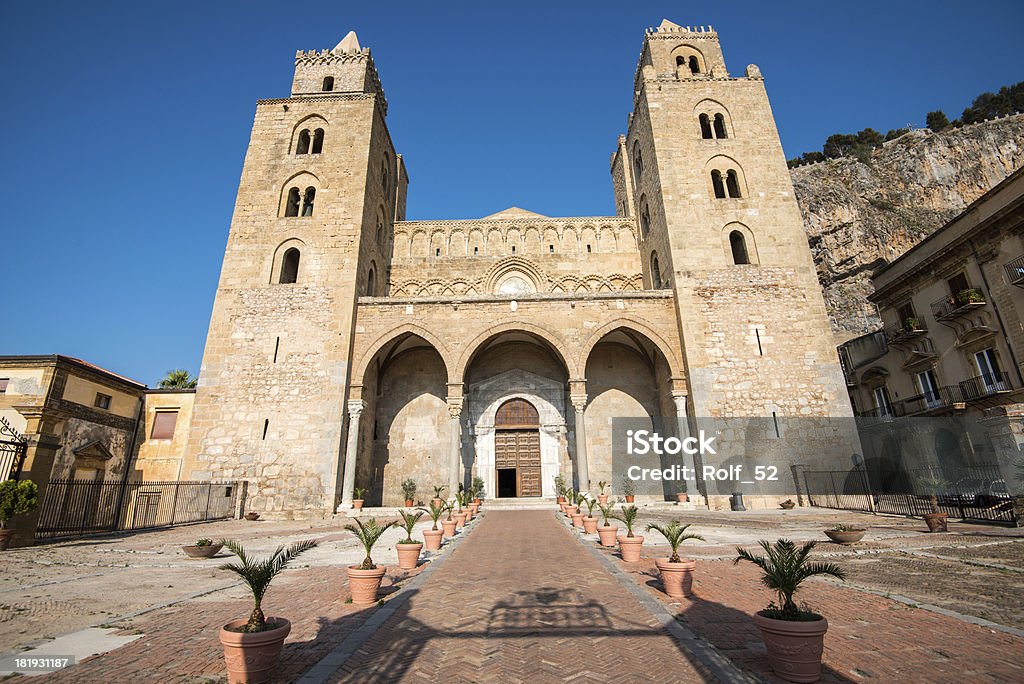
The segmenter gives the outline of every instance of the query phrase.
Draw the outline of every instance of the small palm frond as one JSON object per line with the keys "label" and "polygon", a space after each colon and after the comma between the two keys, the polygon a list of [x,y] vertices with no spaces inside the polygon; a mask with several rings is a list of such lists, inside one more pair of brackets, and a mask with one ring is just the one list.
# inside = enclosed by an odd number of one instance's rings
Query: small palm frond
{"label": "small palm frond", "polygon": [[235,540],[224,540],[223,544],[238,557],[240,561],[221,565],[219,569],[231,571],[238,575],[248,586],[254,598],[255,608],[247,626],[247,630],[254,631],[265,623],[261,609],[261,603],[267,589],[273,578],[278,574],[293,560],[304,552],[317,546],[318,542],[315,538],[293,543],[290,547],[279,546],[270,557],[262,559],[253,559],[246,554],[245,549]]}
{"label": "small palm frond", "polygon": [[599,504],[598,508],[601,512],[605,527],[610,525],[609,519],[614,517],[613,509],[611,505],[605,505]]}
{"label": "small palm frond", "polygon": [[392,527],[397,525],[397,521],[392,521],[385,524],[378,523],[375,518],[372,518],[365,523],[356,518],[356,525],[349,524],[345,526],[345,529],[353,533],[359,540],[362,544],[366,552],[366,557],[361,566],[362,569],[373,569],[376,567],[373,562],[371,556],[373,546],[376,544],[386,531]]}
{"label": "small palm frond", "polygon": [[445,511],[445,507],[444,503],[436,504],[431,500],[429,507],[420,507],[415,509],[431,516],[433,523],[433,530],[437,530],[437,522]]}
{"label": "small palm frond", "polygon": [[421,511],[412,512],[410,511],[401,511],[400,514],[403,519],[402,527],[406,530],[408,543],[412,541],[411,534],[416,524],[425,513]]}
{"label": "small palm frond", "polygon": [[616,514],[612,514],[612,517],[623,522],[626,526],[627,530],[627,537],[634,537],[633,527],[638,513],[637,507],[632,505],[631,506],[621,505],[621,513]]}
{"label": "small palm frond", "polygon": [[757,555],[737,547],[737,557],[733,563],[745,560],[753,563],[761,569],[762,573],[761,581],[764,586],[776,592],[779,598],[782,613],[793,617],[798,616],[800,612],[793,600],[794,595],[804,580],[815,575],[829,575],[845,581],[845,571],[835,563],[809,561],[810,554],[816,544],[814,541],[805,542],[799,549],[794,542],[786,539],[779,539],[772,545],[766,540],[759,541],[759,545],[764,551],[764,555]]}
{"label": "small palm frond", "polygon": [[682,525],[679,520],[673,519],[667,524],[663,524],[652,523],[647,526],[648,531],[654,530],[664,536],[669,543],[673,552],[669,562],[681,562],[678,553],[678,548],[683,541],[692,540],[707,541],[700,535],[686,532],[690,524]]}

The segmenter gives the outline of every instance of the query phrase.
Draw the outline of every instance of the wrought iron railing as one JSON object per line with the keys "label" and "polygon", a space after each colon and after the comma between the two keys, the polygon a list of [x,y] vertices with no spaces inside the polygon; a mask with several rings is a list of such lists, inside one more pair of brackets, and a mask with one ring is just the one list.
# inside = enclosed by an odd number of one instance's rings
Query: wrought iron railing
{"label": "wrought iron railing", "polygon": [[988,373],[960,382],[959,386],[966,401],[971,401],[1001,393],[1009,392],[1013,389],[1007,372],[1000,372],[996,373]]}
{"label": "wrought iron railing", "polygon": [[1004,268],[1009,282],[1014,285],[1024,285],[1024,254],[1005,264]]}
{"label": "wrought iron railing", "polygon": [[19,479],[27,450],[27,441],[23,435],[10,424],[6,417],[0,416],[0,481],[10,479]]}
{"label": "wrought iron railing", "polygon": [[976,288],[969,288],[936,301],[931,306],[932,315],[937,321],[951,320],[967,314],[972,310],[986,305],[986,299],[982,291]]}
{"label": "wrought iron railing", "polygon": [[235,517],[239,483],[183,481],[157,482],[90,481],[76,480],[51,480],[45,490],[36,534],[36,538],[55,538],[125,530],[136,530],[231,518]]}

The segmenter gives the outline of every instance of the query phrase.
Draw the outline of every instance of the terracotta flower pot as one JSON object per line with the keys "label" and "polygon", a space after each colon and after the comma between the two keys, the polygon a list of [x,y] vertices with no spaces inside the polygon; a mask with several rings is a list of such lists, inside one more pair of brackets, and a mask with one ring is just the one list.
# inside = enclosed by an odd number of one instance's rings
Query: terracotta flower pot
{"label": "terracotta flower pot", "polygon": [[565,513],[567,517],[571,517],[575,513],[576,513],[578,509],[575,505],[567,504],[565,507]]}
{"label": "terracotta flower pot", "polygon": [[608,502],[609,496],[605,494],[601,494],[597,497],[600,505],[605,506],[606,506]]}
{"label": "terracotta flower pot", "polygon": [[480,506],[480,504],[476,503],[474,503],[469,506],[469,508],[473,517],[476,517],[478,514]]}
{"label": "terracotta flower pot", "polygon": [[361,510],[363,506],[365,500],[361,499],[357,499],[352,501],[352,508],[356,510]]}
{"label": "terracotta flower pot", "polygon": [[677,492],[676,497],[677,495],[677,503],[684,503],[688,502],[688,492]]}
{"label": "terracotta flower pot", "polygon": [[453,516],[456,522],[456,529],[460,530],[464,527],[468,513],[466,512],[454,513]]}
{"label": "terracotta flower pot", "polygon": [[946,513],[939,512],[924,515],[924,520],[928,526],[929,532],[948,532],[948,517]]}
{"label": "terracotta flower pot", "polygon": [[440,548],[442,539],[444,532],[440,530],[425,530],[423,533],[425,548],[426,551],[438,551]]}
{"label": "terracotta flower pot", "polygon": [[635,496],[633,495],[625,495],[625,499],[626,503],[634,503]]}
{"label": "terracotta flower pot", "polygon": [[411,499],[406,499],[404,503],[405,507],[410,508],[414,506],[414,501]]}
{"label": "terracotta flower pot", "polygon": [[616,545],[617,527],[608,525],[610,526],[599,526],[597,529],[601,546],[609,547],[613,547]]}
{"label": "terracotta flower pot", "polygon": [[766,617],[759,612],[753,616],[754,623],[760,628],[774,673],[787,681],[798,682],[817,682],[820,678],[824,636],[828,627],[827,620],[823,618],[815,621],[794,621],[780,620]]}
{"label": "terracotta flower pot", "polygon": [[260,684],[271,681],[274,667],[277,665],[283,644],[292,627],[288,620],[278,617],[268,617],[266,622],[277,624],[276,628],[260,632],[252,633],[237,632],[230,629],[242,627],[247,623],[247,619],[236,620],[228,623],[221,628],[219,636],[224,652],[228,673],[229,684]]}
{"label": "terracotta flower pot", "polygon": [[356,566],[349,566],[347,570],[350,591],[353,604],[371,604],[376,602],[379,588],[386,571],[386,567],[380,566],[372,570],[364,570]]}
{"label": "terracotta flower pot", "polygon": [[592,534],[596,533],[598,525],[598,517],[584,517],[582,520],[583,527],[586,534]]}
{"label": "terracotta flower pot", "polygon": [[675,598],[688,597],[692,595],[692,576],[696,566],[696,562],[690,559],[686,559],[679,562],[671,562],[668,558],[662,559],[656,559],[656,565],[661,575],[665,593],[669,596]]}
{"label": "terracotta flower pot", "polygon": [[431,502],[435,507],[439,507],[443,502],[442,499],[434,497],[431,501]]}
{"label": "terracotta flower pot", "polygon": [[446,519],[442,521],[443,537],[453,537],[456,531],[457,522],[454,518],[452,519]]}
{"label": "terracotta flower pot", "polygon": [[409,570],[416,568],[423,545],[422,543],[398,543],[396,546],[398,557],[398,564],[400,569]]}
{"label": "terracotta flower pot", "polygon": [[566,500],[564,496],[557,496],[556,499],[556,503],[560,506],[566,502]]}
{"label": "terracotta flower pot", "polygon": [[222,548],[224,544],[211,544],[213,545],[201,546],[192,545],[190,546],[182,546],[182,550],[191,558],[209,559],[215,556]]}
{"label": "terracotta flower pot", "polygon": [[571,516],[573,527],[582,529],[583,525],[582,521],[585,516],[582,512],[572,512]]}
{"label": "terracotta flower pot", "polygon": [[474,498],[473,503],[478,507],[482,505],[482,498],[476,497],[478,498]]}
{"label": "terracotta flower pot", "polygon": [[6,551],[8,548],[13,534],[13,530],[4,528],[0,529],[0,551]]}
{"label": "terracotta flower pot", "polygon": [[622,536],[617,537],[620,550],[620,554],[624,562],[639,562],[641,558],[641,553],[644,537],[636,534],[634,537]]}
{"label": "terracotta flower pot", "polygon": [[858,530],[843,531],[831,530],[824,530],[825,533],[833,542],[841,544],[849,544],[859,542],[865,535],[867,529],[860,529]]}

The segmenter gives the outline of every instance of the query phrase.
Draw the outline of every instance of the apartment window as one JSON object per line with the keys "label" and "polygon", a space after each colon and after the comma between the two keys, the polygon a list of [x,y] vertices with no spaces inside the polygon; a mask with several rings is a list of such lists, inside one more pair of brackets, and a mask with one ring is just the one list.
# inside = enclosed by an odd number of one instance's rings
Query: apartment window
{"label": "apartment window", "polygon": [[172,439],[174,435],[178,413],[178,411],[159,411],[155,413],[151,435],[151,439]]}
{"label": "apartment window", "polygon": [[1003,380],[996,354],[992,348],[987,348],[974,354],[975,362],[980,376],[985,388],[989,392],[1000,391],[1010,389]]}
{"label": "apartment window", "polygon": [[0,378],[0,394],[5,394],[9,383],[9,378]]}
{"label": "apartment window", "polygon": [[106,410],[109,410],[111,402],[112,396],[101,393],[97,393],[94,404],[95,407]]}
{"label": "apartment window", "polygon": [[970,289],[970,284],[965,274],[964,273],[960,273],[955,276],[946,280],[951,293],[954,296],[965,290]]}
{"label": "apartment window", "polygon": [[911,329],[915,329],[919,328],[919,321],[916,315],[912,302],[907,302],[897,308],[898,323],[900,328]]}
{"label": "apartment window", "polygon": [[873,389],[873,399],[874,407],[878,416],[893,416],[892,406],[887,388],[886,386],[881,386]]}
{"label": "apartment window", "polygon": [[925,403],[928,408],[933,408],[942,404],[938,392],[938,384],[935,375],[934,370],[929,369],[923,372],[918,373],[916,377],[918,388],[921,393]]}

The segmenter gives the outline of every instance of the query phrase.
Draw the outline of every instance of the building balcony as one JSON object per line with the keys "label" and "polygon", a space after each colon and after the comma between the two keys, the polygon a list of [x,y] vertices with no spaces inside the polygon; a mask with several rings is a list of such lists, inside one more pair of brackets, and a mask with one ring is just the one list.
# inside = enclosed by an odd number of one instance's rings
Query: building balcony
{"label": "building balcony", "polygon": [[901,400],[893,402],[889,406],[872,408],[858,413],[859,417],[880,418],[894,418],[931,415],[966,409],[969,404],[980,402],[989,403],[1003,395],[1014,392],[1008,373],[1001,372],[974,377],[955,385],[943,386],[932,392],[923,393]]}
{"label": "building balcony", "polygon": [[969,288],[961,291],[955,295],[951,295],[935,302],[931,306],[933,317],[938,321],[950,321],[969,314],[970,312],[987,304],[986,298],[981,290],[976,288]]}
{"label": "building balcony", "polygon": [[990,398],[997,395],[1011,393],[1013,389],[1007,372],[985,374],[969,379],[958,384],[966,401],[976,401]]}
{"label": "building balcony", "polygon": [[1024,254],[1003,265],[1005,272],[1010,283],[1019,287],[1024,287]]}
{"label": "building balcony", "polygon": [[926,335],[928,331],[926,326],[923,322],[916,318],[907,318],[901,326],[886,329],[885,332],[886,339],[889,345],[898,345],[905,344]]}

